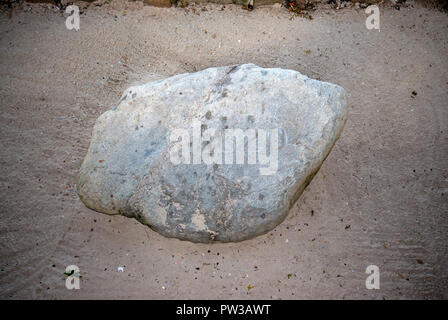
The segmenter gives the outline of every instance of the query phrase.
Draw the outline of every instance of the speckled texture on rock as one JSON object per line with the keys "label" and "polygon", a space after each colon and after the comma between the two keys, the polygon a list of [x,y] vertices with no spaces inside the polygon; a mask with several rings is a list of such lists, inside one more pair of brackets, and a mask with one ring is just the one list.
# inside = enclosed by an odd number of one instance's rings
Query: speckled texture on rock
{"label": "speckled texture on rock", "polygon": [[[183,74],[127,89],[118,105],[98,118],[93,131],[91,143],[79,174],[78,193],[83,203],[96,211],[133,217],[164,235],[194,242],[239,241],[259,235],[272,229],[282,221],[319,168],[342,131],[347,115],[346,95],[344,89],[336,85],[311,79],[293,70],[259,68],[251,63],[246,65],[211,68],[192,74]],[[279,129],[278,171],[271,175],[260,175],[260,164],[174,164],[169,160],[170,132],[179,128],[191,130],[194,121],[199,121],[204,128],[227,129]]]}

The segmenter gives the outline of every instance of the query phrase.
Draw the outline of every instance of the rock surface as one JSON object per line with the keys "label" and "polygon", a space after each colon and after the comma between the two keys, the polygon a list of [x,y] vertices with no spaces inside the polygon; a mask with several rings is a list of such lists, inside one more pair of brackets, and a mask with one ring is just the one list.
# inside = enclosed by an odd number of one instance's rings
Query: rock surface
{"label": "rock surface", "polygon": [[[90,209],[109,214],[120,214],[135,218],[163,235],[196,242],[239,241],[259,235],[272,229],[282,221],[319,168],[342,131],[347,115],[346,95],[344,89],[336,85],[311,79],[293,70],[261,68],[252,64],[213,68],[190,74],[184,74],[130,88],[126,91],[117,106],[101,115],[94,126],[90,147],[81,167],[77,185],[79,197]],[[224,147],[228,129],[255,130],[256,134],[242,144],[248,149],[255,137],[257,149],[256,163],[247,163],[252,154],[245,148],[245,163],[233,164],[226,161],[226,151],[232,153],[231,161],[238,151],[220,147],[219,140]],[[182,139],[171,139],[179,128],[190,133],[187,145],[191,147],[187,153],[179,152]],[[266,144],[271,161],[260,164],[260,151]],[[197,132],[198,124],[203,140],[197,144]],[[212,148],[215,164],[207,156]],[[204,141],[207,131],[213,138]],[[197,160],[198,144],[202,153]]]}

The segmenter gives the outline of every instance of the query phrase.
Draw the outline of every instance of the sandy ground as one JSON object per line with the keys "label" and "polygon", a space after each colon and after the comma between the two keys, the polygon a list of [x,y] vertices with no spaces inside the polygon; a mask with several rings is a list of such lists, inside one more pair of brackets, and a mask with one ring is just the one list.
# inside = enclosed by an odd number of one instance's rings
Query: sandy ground
{"label": "sandy ground", "polygon": [[[85,10],[78,32],[66,30],[64,15],[38,5],[31,5],[14,11],[10,19],[5,11],[0,16],[0,162],[0,298],[19,298],[104,298],[295,299],[299,298],[362,299],[448,299],[448,14],[417,6],[398,9],[381,8],[381,32],[365,28],[366,13],[352,8],[338,11],[322,8],[312,14],[315,19],[291,18],[286,9],[265,6],[249,13],[236,6],[207,6],[207,11],[176,8],[155,8],[132,3],[103,5]],[[83,205],[74,191],[76,173],[87,150],[94,121],[102,113],[112,107],[126,87],[139,82],[211,67],[250,62],[263,66],[295,69],[311,77],[339,84],[349,92],[350,114],[343,135],[322,167],[283,223],[270,233],[242,243],[203,245],[165,238],[132,219],[93,212]],[[72,263],[80,267],[82,277],[80,290],[66,290],[64,269]],[[380,268],[380,290],[366,290],[366,267],[375,264]]]}

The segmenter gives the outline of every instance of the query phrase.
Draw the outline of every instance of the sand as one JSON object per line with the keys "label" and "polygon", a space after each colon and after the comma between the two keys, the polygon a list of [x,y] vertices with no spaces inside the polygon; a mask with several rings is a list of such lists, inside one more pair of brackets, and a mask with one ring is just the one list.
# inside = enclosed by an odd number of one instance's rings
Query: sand
{"label": "sand", "polygon": [[[348,8],[337,11],[324,6],[311,14],[314,19],[294,18],[283,8],[268,6],[249,12],[235,6],[206,5],[196,8],[156,8],[134,3],[113,3],[84,9],[79,31],[67,30],[64,15],[46,5],[34,4],[15,9],[10,19],[6,10],[0,14],[0,154],[0,298],[5,299],[147,298],[152,299],[433,299],[448,298],[448,14],[413,3],[398,10],[388,7],[381,7],[381,31],[366,29],[364,9]],[[350,114],[342,136],[318,173],[282,224],[270,233],[244,242],[228,244],[196,244],[165,238],[134,220],[119,216],[109,216],[86,209],[75,193],[75,177],[88,148],[92,128],[96,118],[115,104],[124,89],[133,84],[204,68],[249,62],[265,67],[279,67],[297,70],[311,77],[341,85],[349,94]],[[64,272],[67,265],[78,265],[82,276],[80,290],[66,290]],[[376,264],[380,271],[380,290],[366,290],[366,267]]]}

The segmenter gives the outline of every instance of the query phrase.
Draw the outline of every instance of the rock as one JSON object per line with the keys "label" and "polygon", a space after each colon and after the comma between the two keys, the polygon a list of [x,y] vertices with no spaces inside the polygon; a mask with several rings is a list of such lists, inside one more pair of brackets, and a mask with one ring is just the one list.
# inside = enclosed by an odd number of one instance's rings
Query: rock
{"label": "rock", "polygon": [[[296,71],[276,68],[266,69],[251,64],[213,68],[190,74],[183,74],[127,89],[117,106],[101,115],[94,126],[90,147],[80,170],[77,186],[79,197],[90,209],[109,214],[119,214],[135,218],[163,235],[196,242],[239,241],[262,234],[272,229],[282,221],[319,168],[342,131],[346,119],[347,107],[345,90],[337,85],[310,79]],[[245,132],[250,138],[234,145],[231,129],[235,129],[234,134]]]}

